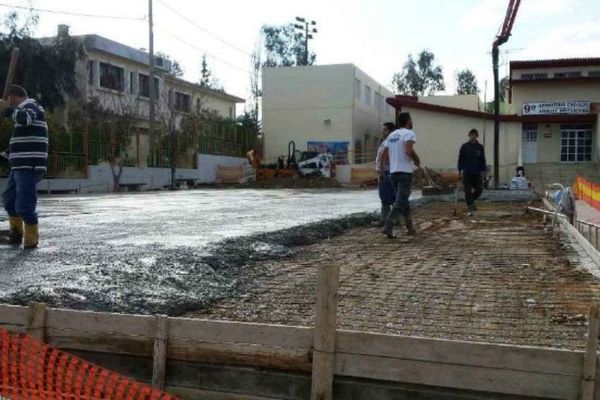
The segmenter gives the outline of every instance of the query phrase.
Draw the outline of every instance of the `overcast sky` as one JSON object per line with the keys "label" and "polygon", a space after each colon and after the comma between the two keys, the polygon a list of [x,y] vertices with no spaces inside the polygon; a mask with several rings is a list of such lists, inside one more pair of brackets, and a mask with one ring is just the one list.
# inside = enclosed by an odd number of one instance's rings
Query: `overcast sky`
{"label": "overcast sky", "polygon": [[[381,83],[390,87],[393,73],[400,70],[408,55],[427,49],[431,50],[444,71],[448,95],[454,91],[456,70],[468,67],[476,73],[483,96],[484,81],[489,81],[488,100],[491,96],[491,43],[503,20],[508,0],[251,0],[154,0],[155,24],[155,49],[169,54],[183,65],[186,79],[198,80],[201,55],[205,52],[212,68],[227,91],[244,98],[248,96],[249,56],[257,40],[261,24],[283,24],[293,21],[295,16],[303,16],[317,21],[319,31],[311,45],[317,56],[317,64],[354,63]],[[502,54],[503,61],[511,60],[566,57],[600,57],[600,0],[523,0],[510,41],[501,48],[510,52]],[[57,24],[70,24],[72,34],[98,34],[137,48],[148,48],[148,27],[145,21],[125,21],[47,13],[40,12],[40,22],[35,33],[39,36],[55,35]],[[106,0],[98,1],[52,0],[0,0],[1,5],[18,5],[79,13],[116,15],[144,18],[148,13],[148,0]],[[196,27],[170,11],[161,1],[195,22]],[[0,6],[0,12],[6,14],[11,8]],[[205,31],[231,44],[227,45]]]}

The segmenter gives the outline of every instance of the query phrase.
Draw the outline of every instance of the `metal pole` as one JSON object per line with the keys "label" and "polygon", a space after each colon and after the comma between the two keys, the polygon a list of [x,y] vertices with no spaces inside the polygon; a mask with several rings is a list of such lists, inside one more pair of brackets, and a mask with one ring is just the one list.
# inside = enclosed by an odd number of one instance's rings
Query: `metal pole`
{"label": "metal pole", "polygon": [[494,83],[494,186],[497,190],[499,186],[499,129],[500,99],[499,76],[499,50],[497,46],[494,46],[492,50]]}
{"label": "metal pole", "polygon": [[150,140],[151,158],[153,161],[155,154],[154,156],[155,143],[154,136],[155,114],[156,89],[154,83],[155,72],[154,57],[154,47],[153,24],[153,0],[148,0],[149,18],[149,126]]}

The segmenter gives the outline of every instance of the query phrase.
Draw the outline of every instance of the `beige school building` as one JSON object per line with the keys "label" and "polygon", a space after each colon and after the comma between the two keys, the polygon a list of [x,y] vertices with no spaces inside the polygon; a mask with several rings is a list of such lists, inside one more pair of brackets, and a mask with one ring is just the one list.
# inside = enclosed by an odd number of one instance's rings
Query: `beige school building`
{"label": "beige school building", "polygon": [[[500,181],[506,184],[515,173],[517,166],[523,166],[527,177],[539,187],[555,182],[571,184],[576,174],[600,181],[598,168],[600,157],[600,128],[598,118],[600,111],[600,58],[515,61],[510,64],[510,86],[507,95],[510,113],[500,116],[500,134],[499,149]],[[493,165],[494,127],[494,114],[483,112],[478,100],[469,101],[463,96],[441,96],[425,97],[395,96],[386,100],[398,111],[407,111],[412,114],[418,141],[417,149],[425,166],[442,170],[455,170],[458,148],[466,140],[469,129],[476,128],[480,133],[480,140],[485,146],[488,164]]]}

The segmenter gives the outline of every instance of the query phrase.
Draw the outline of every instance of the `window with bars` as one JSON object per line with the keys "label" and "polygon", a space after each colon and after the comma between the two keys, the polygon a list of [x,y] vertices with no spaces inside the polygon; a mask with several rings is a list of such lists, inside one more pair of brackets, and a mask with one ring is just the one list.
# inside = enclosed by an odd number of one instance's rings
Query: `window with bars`
{"label": "window with bars", "polygon": [[[138,88],[139,92],[139,96],[141,97],[150,98],[150,84],[149,86],[150,81],[149,76],[144,74],[139,73],[139,84]],[[159,97],[159,79],[156,77],[154,77],[154,84],[155,98],[158,99]]]}
{"label": "window with bars", "polygon": [[191,98],[189,95],[179,92],[175,92],[175,96],[174,100],[175,100],[174,107],[176,111],[185,112],[190,112],[191,110]]}
{"label": "window with bars", "polygon": [[123,68],[100,62],[100,86],[104,88],[116,90],[122,92],[125,90],[124,83],[124,74],[125,72]]}
{"label": "window with bars", "polygon": [[537,142],[538,138],[537,127],[535,126],[524,126],[522,132],[522,141],[525,142]]}
{"label": "window with bars", "polygon": [[361,82],[360,80],[355,78],[354,83],[354,98],[359,99],[361,98]]}
{"label": "window with bars", "polygon": [[379,93],[375,93],[375,99],[374,108],[378,111],[382,110],[381,109],[381,103],[382,97]]}
{"label": "window with bars", "polygon": [[592,130],[590,125],[561,125],[561,154],[560,156],[561,162],[583,162],[592,161],[592,140]]}
{"label": "window with bars", "polygon": [[554,78],[577,78],[582,76],[582,73],[579,71],[569,71],[571,72],[566,72],[554,73]]}
{"label": "window with bars", "polygon": [[548,79],[548,74],[546,73],[528,73],[526,74],[521,74],[521,79],[526,80]]}

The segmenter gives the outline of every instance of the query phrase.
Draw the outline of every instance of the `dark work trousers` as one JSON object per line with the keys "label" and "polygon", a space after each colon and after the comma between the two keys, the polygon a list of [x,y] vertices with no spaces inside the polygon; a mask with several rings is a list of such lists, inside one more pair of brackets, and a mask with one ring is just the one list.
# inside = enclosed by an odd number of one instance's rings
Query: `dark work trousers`
{"label": "dark work trousers", "polygon": [[463,182],[465,194],[465,199],[468,206],[472,206],[477,199],[481,196],[483,189],[483,182],[481,174],[464,174],[463,178]]}
{"label": "dark work trousers", "polygon": [[398,173],[392,173],[392,179],[397,188],[396,200],[394,204],[391,212],[388,217],[388,221],[396,221],[401,214],[406,220],[409,219],[411,213],[409,199],[411,193],[412,177],[412,173],[396,172]]}

